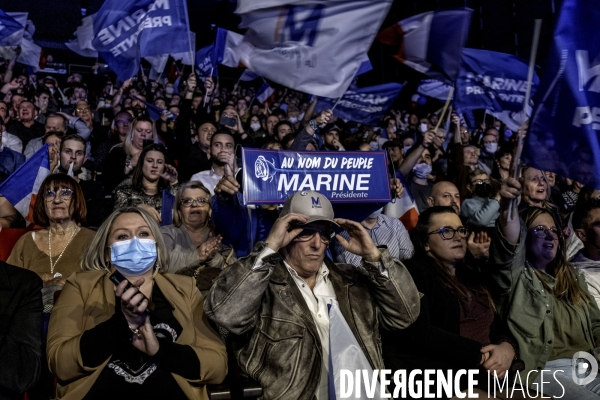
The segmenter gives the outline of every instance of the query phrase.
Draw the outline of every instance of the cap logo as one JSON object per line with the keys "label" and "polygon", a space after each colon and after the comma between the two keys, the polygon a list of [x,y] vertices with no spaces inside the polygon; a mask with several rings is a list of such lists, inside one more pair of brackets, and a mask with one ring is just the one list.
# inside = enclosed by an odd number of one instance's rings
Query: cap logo
{"label": "cap logo", "polygon": [[312,203],[312,208],[322,208],[319,197],[311,197]]}

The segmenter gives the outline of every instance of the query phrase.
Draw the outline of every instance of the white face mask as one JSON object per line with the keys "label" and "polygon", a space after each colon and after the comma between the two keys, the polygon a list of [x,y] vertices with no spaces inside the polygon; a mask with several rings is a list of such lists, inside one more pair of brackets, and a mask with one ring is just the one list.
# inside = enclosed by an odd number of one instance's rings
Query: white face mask
{"label": "white face mask", "polygon": [[250,128],[254,131],[258,131],[261,127],[260,123],[252,123],[250,126]]}
{"label": "white face mask", "polygon": [[289,120],[290,123],[294,124],[298,122],[298,118],[294,117],[290,117]]}
{"label": "white face mask", "polygon": [[495,153],[498,149],[498,144],[496,143],[488,143],[484,144],[485,151],[488,153]]}
{"label": "white face mask", "polygon": [[172,87],[166,87],[165,90],[166,94],[173,94],[174,92],[174,88]]}
{"label": "white face mask", "polygon": [[422,133],[425,133],[427,131],[428,127],[429,126],[425,123],[421,123],[420,125],[420,129]]}

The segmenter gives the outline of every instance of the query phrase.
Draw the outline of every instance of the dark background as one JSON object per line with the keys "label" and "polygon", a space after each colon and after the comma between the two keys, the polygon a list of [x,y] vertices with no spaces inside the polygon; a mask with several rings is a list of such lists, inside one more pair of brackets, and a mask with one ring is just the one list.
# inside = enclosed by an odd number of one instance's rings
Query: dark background
{"label": "dark background", "polygon": [[[407,17],[428,11],[460,7],[468,7],[474,10],[467,47],[497,51],[517,55],[528,61],[533,32],[534,20],[540,17],[543,21],[537,60],[537,65],[543,68],[552,39],[554,26],[563,0],[395,0],[382,28],[386,27]],[[74,38],[73,34],[80,23],[83,14],[90,15],[100,8],[105,0],[2,0],[1,8],[5,11],[27,11],[36,28],[34,39],[44,50],[45,54],[52,54],[55,61],[70,64],[93,64],[95,60],[81,57],[65,48],[64,42]],[[197,33],[197,50],[215,41],[212,25],[236,31],[239,19],[234,13],[236,0],[188,0],[191,29]],[[394,81],[399,82],[418,80],[421,76],[410,69],[391,60],[392,50],[374,42],[369,54],[374,70],[364,75],[359,82],[360,86]]]}

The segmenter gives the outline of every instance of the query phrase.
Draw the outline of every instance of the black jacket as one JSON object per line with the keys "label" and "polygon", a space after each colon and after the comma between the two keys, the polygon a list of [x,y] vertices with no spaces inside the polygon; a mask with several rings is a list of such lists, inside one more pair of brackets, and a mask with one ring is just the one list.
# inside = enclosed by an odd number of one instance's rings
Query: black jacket
{"label": "black jacket", "polygon": [[23,393],[36,383],[39,377],[43,360],[42,349],[42,281],[34,272],[4,263],[0,260],[0,400],[11,399],[23,399]]}
{"label": "black jacket", "polygon": [[[460,306],[458,297],[439,282],[436,278],[437,273],[430,257],[418,255],[404,262],[418,289],[424,295],[421,299],[421,312],[415,323],[404,330],[391,332],[382,330],[382,344],[386,367],[394,370],[401,369],[474,369],[478,368],[481,358],[480,350],[482,346],[479,342],[460,336]],[[497,314],[490,328],[490,342],[495,345],[502,341],[508,341],[515,347],[515,342],[511,339],[505,324],[501,324]]]}

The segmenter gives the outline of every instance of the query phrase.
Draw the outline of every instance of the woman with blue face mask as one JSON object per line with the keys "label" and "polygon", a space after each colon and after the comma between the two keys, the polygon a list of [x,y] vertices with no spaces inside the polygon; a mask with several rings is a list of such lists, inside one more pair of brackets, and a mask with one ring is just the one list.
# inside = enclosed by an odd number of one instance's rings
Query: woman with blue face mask
{"label": "woman with blue face mask", "polygon": [[[223,343],[204,321],[201,296],[192,277],[164,273],[168,270],[168,255],[158,225],[149,213],[137,208],[125,208],[113,212],[99,229],[95,238],[83,256],[81,263],[82,271],[70,276],[52,313],[49,330],[47,352],[50,369],[64,384],[57,387],[57,398],[71,399],[104,399],[110,396],[127,397],[183,399],[188,398],[207,399],[205,384],[220,383],[225,378],[227,357]],[[109,277],[117,271],[126,279],[117,285]]]}

